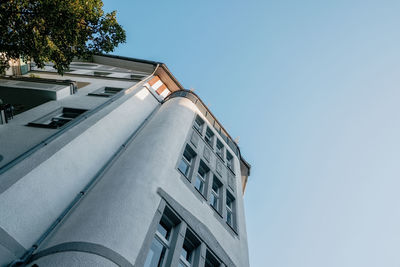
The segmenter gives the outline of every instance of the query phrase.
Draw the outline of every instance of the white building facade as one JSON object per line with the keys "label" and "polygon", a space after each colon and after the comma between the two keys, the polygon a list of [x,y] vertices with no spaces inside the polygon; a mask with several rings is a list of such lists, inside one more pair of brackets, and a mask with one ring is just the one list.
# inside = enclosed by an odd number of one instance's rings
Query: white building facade
{"label": "white building facade", "polygon": [[24,77],[0,77],[0,98],[2,102],[3,118],[0,131],[0,266],[147,266],[249,266],[243,196],[251,166],[243,159],[238,146],[197,95],[182,86],[162,63],[114,56],[93,56],[92,62],[72,62],[70,71],[59,77],[50,65],[40,70],[33,67]]}

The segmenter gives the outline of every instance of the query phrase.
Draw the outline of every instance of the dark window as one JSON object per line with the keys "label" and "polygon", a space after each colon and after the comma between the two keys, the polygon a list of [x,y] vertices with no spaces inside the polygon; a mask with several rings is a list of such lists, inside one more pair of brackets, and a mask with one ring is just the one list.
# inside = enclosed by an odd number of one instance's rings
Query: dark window
{"label": "dark window", "polygon": [[165,266],[165,262],[170,251],[170,247],[172,236],[172,232],[174,228],[179,222],[175,215],[174,216],[170,209],[166,208],[162,217],[159,223],[148,253],[146,259],[144,266],[147,267],[158,267]]}
{"label": "dark window", "polygon": [[152,243],[144,265],[146,267],[158,267],[163,265],[168,248],[169,250],[171,232],[173,227],[173,225],[166,216],[163,216],[157,228],[157,231]]}
{"label": "dark window", "polygon": [[222,185],[220,181],[214,175],[213,179],[212,188],[210,198],[210,204],[216,211],[220,213],[221,211],[221,195],[222,191],[221,189]]}
{"label": "dark window", "polygon": [[94,73],[92,73],[96,76],[106,76],[112,74],[111,72],[106,72],[98,71],[94,71]]}
{"label": "dark window", "polygon": [[62,127],[76,118],[80,115],[87,111],[87,110],[82,109],[68,108],[60,108],[56,110],[39,119],[32,122],[28,123],[28,126],[40,127],[45,128],[54,128],[54,129]]}
{"label": "dark window", "polygon": [[205,263],[205,267],[219,267],[220,265],[220,263],[214,255],[212,255],[212,253],[208,250],[207,249]]}
{"label": "dark window", "polygon": [[196,249],[200,244],[199,240],[198,240],[192,232],[188,229],[186,232],[185,238],[181,252],[180,258],[179,261],[179,267],[188,267],[192,266],[194,262],[194,258],[199,256],[200,255],[196,255]]}
{"label": "dark window", "polygon": [[150,250],[147,256],[144,266],[147,267],[159,267],[163,266],[164,261],[167,250],[167,246],[158,239],[154,238],[151,245]]}
{"label": "dark window", "polygon": [[122,88],[110,87],[103,87],[93,92],[88,94],[90,96],[91,96],[110,97],[115,95],[122,90],[123,90]]}
{"label": "dark window", "polygon": [[216,149],[216,153],[223,161],[224,155],[224,146],[221,141],[220,142],[217,138]]}
{"label": "dark window", "polygon": [[186,145],[183,155],[179,163],[178,168],[182,174],[183,174],[187,177],[189,177],[190,168],[193,162],[195,155],[194,151],[191,149],[189,145]]}
{"label": "dark window", "polygon": [[202,195],[205,195],[206,193],[207,182],[207,178],[209,170],[209,169],[201,160],[199,167],[196,177],[195,181],[194,186]]}
{"label": "dark window", "polygon": [[226,155],[227,165],[229,169],[233,171],[234,170],[233,161],[233,157],[227,150]]}
{"label": "dark window", "polygon": [[169,239],[173,225],[165,219],[163,220],[161,220],[159,224],[157,229],[158,233],[162,235],[166,240],[170,240]]}
{"label": "dark window", "polygon": [[233,228],[235,228],[235,200],[231,194],[227,191],[226,202],[227,217],[226,220],[227,224],[231,226]]}
{"label": "dark window", "polygon": [[214,136],[214,132],[213,134],[212,130],[207,127],[207,128],[205,136],[205,140],[207,143],[208,144],[213,148]]}
{"label": "dark window", "polygon": [[193,125],[196,130],[201,134],[202,132],[203,127],[204,123],[204,121],[198,116],[196,116],[196,118],[194,122],[194,125]]}
{"label": "dark window", "polygon": [[144,77],[145,79],[145,75],[133,74],[132,75],[131,73],[130,78],[135,81],[141,81]]}

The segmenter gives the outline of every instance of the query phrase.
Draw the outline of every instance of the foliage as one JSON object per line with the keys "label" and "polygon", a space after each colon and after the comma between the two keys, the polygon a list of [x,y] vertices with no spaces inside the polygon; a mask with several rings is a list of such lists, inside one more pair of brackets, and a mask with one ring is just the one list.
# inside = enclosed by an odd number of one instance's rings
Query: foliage
{"label": "foliage", "polygon": [[63,74],[74,57],[88,59],[94,54],[111,52],[120,43],[125,42],[126,38],[125,32],[116,20],[116,12],[106,13],[102,10],[103,4],[101,0],[1,0],[0,5],[0,53],[0,73],[9,67],[8,63],[10,59],[21,58],[25,61],[33,61],[40,67],[44,67],[44,62],[52,62],[58,73]]}

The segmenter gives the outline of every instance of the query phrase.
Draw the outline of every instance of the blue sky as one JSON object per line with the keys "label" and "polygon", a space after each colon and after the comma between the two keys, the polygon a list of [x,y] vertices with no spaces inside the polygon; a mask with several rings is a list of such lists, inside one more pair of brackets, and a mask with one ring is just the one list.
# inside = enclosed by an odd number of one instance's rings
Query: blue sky
{"label": "blue sky", "polygon": [[240,1],[232,0],[208,1],[118,1],[104,0],[106,10],[118,10],[119,21],[127,31],[127,43],[116,49],[115,54],[165,62],[170,69],[186,88],[194,88],[233,137],[239,136],[242,154],[253,166],[245,198],[250,258],[251,266],[284,267],[383,267],[400,266],[400,141],[400,89],[400,1],[341,1],[331,1]]}

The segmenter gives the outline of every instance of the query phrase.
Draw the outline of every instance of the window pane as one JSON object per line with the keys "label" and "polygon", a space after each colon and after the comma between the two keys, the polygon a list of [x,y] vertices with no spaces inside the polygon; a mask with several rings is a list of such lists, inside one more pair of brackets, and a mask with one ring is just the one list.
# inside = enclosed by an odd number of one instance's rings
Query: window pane
{"label": "window pane", "polygon": [[161,221],[158,226],[157,231],[167,240],[168,240],[170,235],[171,229],[171,227],[165,224],[164,221]]}
{"label": "window pane", "polygon": [[211,146],[213,146],[213,137],[214,135],[212,131],[208,128],[207,127],[205,138],[206,142]]}
{"label": "window pane", "polygon": [[228,209],[227,214],[227,223],[232,226],[232,211],[231,213]]}
{"label": "window pane", "polygon": [[218,200],[217,196],[216,196],[213,194],[211,194],[210,201],[211,205],[216,209],[218,209]]}
{"label": "window pane", "polygon": [[192,156],[188,150],[186,148],[183,155],[186,160],[190,163],[192,158]]}
{"label": "window pane", "polygon": [[196,176],[195,187],[199,192],[203,194],[204,183],[202,179],[198,176]]}
{"label": "window pane", "polygon": [[187,250],[183,247],[181,252],[181,256],[185,259],[187,259],[188,254]]}
{"label": "window pane", "polygon": [[212,255],[211,254],[209,251],[207,251],[206,256],[205,263],[205,267],[218,267],[220,266],[220,262]]}
{"label": "window pane", "polygon": [[162,266],[164,258],[166,253],[166,249],[162,244],[157,238],[154,238],[152,243],[144,265],[146,267],[158,267]]}
{"label": "window pane", "polygon": [[212,187],[213,191],[218,194],[219,190],[219,186],[214,180]]}
{"label": "window pane", "polygon": [[206,172],[202,166],[200,166],[198,171],[198,175],[202,177],[200,178],[203,178],[204,180]]}
{"label": "window pane", "polygon": [[203,124],[204,124],[204,122],[201,118],[197,116],[195,121],[194,124],[195,129],[199,131],[200,132],[201,132]]}
{"label": "window pane", "polygon": [[181,258],[185,259],[188,262],[186,263],[191,263],[192,257],[192,250],[191,250],[188,248],[186,248],[185,245],[182,249],[181,254]]}
{"label": "window pane", "polygon": [[216,151],[217,155],[221,157],[222,159],[223,155],[223,144],[218,140],[217,139]]}
{"label": "window pane", "polygon": [[188,175],[189,165],[184,159],[182,159],[179,165],[178,169],[186,176]]}
{"label": "window pane", "polygon": [[232,202],[233,202],[231,198],[232,197],[227,196],[226,201],[227,208],[228,206],[231,210],[232,208]]}

